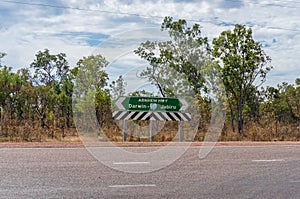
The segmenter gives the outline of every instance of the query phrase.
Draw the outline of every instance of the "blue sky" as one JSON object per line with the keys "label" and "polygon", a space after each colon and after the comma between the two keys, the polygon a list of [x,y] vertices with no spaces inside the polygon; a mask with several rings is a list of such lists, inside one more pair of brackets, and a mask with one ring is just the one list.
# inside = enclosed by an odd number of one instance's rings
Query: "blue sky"
{"label": "blue sky", "polygon": [[[266,84],[274,86],[283,81],[293,83],[296,78],[300,76],[300,0],[289,0],[285,1],[275,0],[202,0],[182,1],[176,0],[172,1],[156,0],[147,1],[137,0],[102,0],[98,1],[88,0],[77,1],[73,0],[43,0],[39,1],[31,0],[18,1],[0,0],[0,51],[8,54],[1,63],[12,67],[16,70],[19,68],[28,67],[33,60],[36,53],[40,50],[47,48],[53,53],[66,52],[69,63],[74,66],[79,59],[101,50],[101,45],[112,38],[123,37],[128,32],[138,29],[159,28],[164,16],[172,16],[176,19],[182,18],[187,20],[189,24],[198,23],[202,26],[202,34],[211,39],[218,36],[224,30],[233,29],[233,25],[237,23],[243,24],[252,28],[256,40],[262,43],[267,54],[271,57],[274,68],[268,77]],[[115,69],[115,75],[120,75],[127,69]],[[124,37],[122,45],[130,38]]]}

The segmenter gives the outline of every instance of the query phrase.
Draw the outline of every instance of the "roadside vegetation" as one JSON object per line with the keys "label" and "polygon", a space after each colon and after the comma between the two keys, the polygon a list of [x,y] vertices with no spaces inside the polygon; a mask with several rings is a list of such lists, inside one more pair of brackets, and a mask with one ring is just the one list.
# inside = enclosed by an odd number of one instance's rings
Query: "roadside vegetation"
{"label": "roadside vegetation", "polygon": [[[198,129],[191,138],[186,134],[186,140],[193,141],[202,141],[209,125],[211,116],[211,99],[207,95],[219,82],[214,82],[216,75],[220,78],[225,93],[220,97],[224,97],[226,112],[225,126],[219,139],[225,141],[239,140],[256,141],[300,141],[300,78],[295,80],[294,84],[279,82],[276,87],[264,86],[265,81],[273,67],[271,63],[271,58],[265,52],[262,45],[253,39],[253,33],[251,28],[238,24],[233,29],[224,31],[216,38],[208,38],[201,35],[200,25],[194,23],[190,28],[185,20],[174,21],[172,17],[166,17],[162,24],[161,29],[169,33],[170,41],[164,42],[155,42],[145,41],[134,52],[149,63],[149,67],[137,74],[141,78],[145,78],[156,86],[162,97],[173,97],[184,91],[187,87],[192,90],[197,100],[197,105],[201,111],[201,118]],[[1,64],[1,60],[6,56],[14,56],[0,53],[0,141],[24,141],[79,140],[72,114],[79,114],[85,109],[84,105],[72,109],[72,96],[82,94],[74,92],[74,82],[77,76],[81,76],[82,90],[88,96],[90,90],[94,90],[92,98],[95,102],[95,111],[98,122],[109,139],[113,141],[122,141],[122,133],[112,118],[112,109],[113,101],[116,97],[124,95],[126,83],[121,76],[109,84],[109,77],[105,70],[109,62],[101,55],[92,55],[79,59],[76,66],[70,66],[65,53],[52,54],[47,48],[38,52],[28,68],[22,68],[15,72],[12,67]],[[172,140],[177,132],[177,122],[166,122],[165,126],[159,134],[155,135],[155,141],[165,141]],[[148,141],[143,134],[143,126],[148,125],[148,121],[131,121],[141,126],[141,131],[131,133],[128,140],[135,141]],[[150,93],[138,91],[130,94],[134,96],[146,96]],[[187,82],[177,81],[173,76],[179,73]]]}

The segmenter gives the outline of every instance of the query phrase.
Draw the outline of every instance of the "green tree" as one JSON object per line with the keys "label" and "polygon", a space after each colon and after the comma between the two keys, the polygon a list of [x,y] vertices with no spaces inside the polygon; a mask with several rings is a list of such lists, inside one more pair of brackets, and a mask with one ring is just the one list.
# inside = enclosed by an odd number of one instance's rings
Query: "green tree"
{"label": "green tree", "polygon": [[81,92],[78,94],[86,94],[91,90],[95,91],[95,90],[99,88],[103,88],[107,85],[108,77],[107,73],[103,70],[108,66],[108,63],[105,58],[101,55],[90,55],[92,56],[84,57],[77,62],[77,71],[78,69],[76,76],[77,82],[77,87],[76,91]]}
{"label": "green tree", "polygon": [[17,113],[18,96],[22,86],[25,81],[18,74],[11,72],[12,67],[3,66],[3,67],[0,71],[0,118],[2,129],[6,129],[4,134],[8,133],[7,129],[7,125],[11,125],[14,120],[18,118]]}
{"label": "green tree", "polygon": [[109,94],[109,90],[106,89],[104,90],[98,88],[96,91],[95,96],[95,106],[97,119],[101,127],[102,126],[103,128],[103,125],[110,123],[112,119],[112,115],[111,106],[112,106],[111,102],[111,98]]}
{"label": "green tree", "polygon": [[[74,79],[71,77],[64,79],[63,82],[61,84],[61,88],[57,89],[56,91],[57,111],[58,125],[60,128],[65,129],[66,127],[69,128],[72,126],[72,100],[73,88],[74,86],[72,80]],[[63,133],[63,138],[64,136],[64,131]]]}
{"label": "green tree", "polygon": [[[141,44],[139,48],[134,52],[149,62],[150,66],[139,75],[142,77],[148,78],[153,84],[157,85],[162,95],[164,96],[169,93],[171,96],[175,89],[180,90],[184,86],[190,85],[195,94],[200,92],[204,85],[205,80],[201,73],[201,69],[206,61],[210,59],[210,49],[207,37],[202,37],[199,24],[195,24],[191,27],[188,27],[186,20],[181,19],[174,22],[172,17],[165,17],[161,27],[161,31],[168,31],[170,37],[170,41],[160,42],[152,42],[148,41]],[[179,79],[186,79],[187,83],[177,80]],[[174,76],[174,73],[177,78],[170,79],[169,76]],[[179,78],[177,74],[182,75],[183,78]]]}
{"label": "green tree", "polygon": [[300,120],[300,78],[296,79],[295,82],[296,86],[290,87],[290,90],[288,92],[288,99],[290,106],[291,107],[294,118],[299,122]]}
{"label": "green tree", "polygon": [[299,104],[300,100],[299,91],[299,87],[296,83],[296,87],[285,82],[277,85],[277,87],[268,87],[265,91],[265,98],[266,98],[265,102],[261,104],[261,109],[267,117],[268,123],[269,124],[275,123],[275,129],[276,135],[278,132],[278,127],[280,127],[280,124],[284,126],[297,122],[299,122],[300,117],[299,116]]}
{"label": "green tree", "polygon": [[100,55],[90,55],[92,56],[84,57],[77,62],[77,68],[73,70],[76,74],[76,78],[74,90],[74,95],[75,97],[73,101],[75,114],[78,116],[76,122],[80,122],[83,126],[84,125],[94,121],[90,118],[82,117],[82,113],[89,113],[84,116],[90,117],[95,114],[96,114],[99,124],[102,125],[111,117],[111,105],[109,91],[103,88],[107,86],[108,76],[104,70],[108,65],[108,63],[104,57]]}
{"label": "green tree", "polygon": [[[35,88],[35,92],[37,100],[37,104],[35,109],[40,118],[42,128],[46,127],[51,128],[45,121],[51,121],[50,124],[54,127],[56,127],[64,129],[66,125],[71,127],[71,110],[73,86],[72,79],[71,71],[67,61],[65,53],[60,53],[56,55],[50,54],[50,50],[46,49],[43,51],[39,51],[36,55],[35,59],[30,66],[30,67],[34,69],[34,73],[31,81],[32,81],[37,85]],[[22,71],[26,73],[26,71]],[[64,138],[64,132],[63,135]]]}
{"label": "green tree", "polygon": [[0,107],[1,105],[4,109],[4,110],[8,111],[11,119],[13,119],[14,110],[14,106],[16,102],[16,97],[21,88],[24,81],[18,74],[11,72],[11,67],[4,66],[2,70],[0,70],[0,98],[1,102]]}
{"label": "green tree", "polygon": [[244,112],[248,119],[248,120],[252,121],[251,120],[257,124],[260,124],[261,115],[260,108],[261,104],[263,103],[264,99],[263,91],[257,89],[257,88],[253,86],[249,88],[249,94],[247,97],[245,104],[245,108]]}
{"label": "green tree", "polygon": [[117,97],[125,95],[125,88],[127,84],[124,80],[121,74],[116,81],[112,81],[112,83],[110,85],[110,92],[112,97],[116,99]]}
{"label": "green tree", "polygon": [[46,85],[52,87],[55,83],[56,82],[61,83],[66,77],[69,72],[69,66],[64,53],[60,53],[56,55],[50,54],[49,50],[45,48],[44,52],[40,51],[36,54],[36,58],[33,63],[31,63],[30,67],[34,69],[34,73],[33,80],[35,80],[35,83],[39,85]]}
{"label": "green tree", "polygon": [[[227,96],[229,99],[229,104],[232,116],[238,123],[238,131],[241,136],[243,133],[243,111],[247,100],[252,92],[253,88],[256,88],[264,82],[267,74],[272,69],[267,65],[271,60],[263,50],[262,45],[258,42],[254,41],[251,28],[246,28],[245,26],[237,24],[234,29],[222,32],[218,38],[213,39],[214,50],[213,51],[214,56],[219,59],[222,63],[221,73]],[[258,82],[258,84],[254,83]]]}

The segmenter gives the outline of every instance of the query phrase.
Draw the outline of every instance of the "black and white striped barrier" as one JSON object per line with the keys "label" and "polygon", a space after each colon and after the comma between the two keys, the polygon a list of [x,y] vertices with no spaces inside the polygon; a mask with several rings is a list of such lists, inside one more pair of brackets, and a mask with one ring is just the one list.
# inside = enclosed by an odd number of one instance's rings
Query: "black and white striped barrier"
{"label": "black and white striped barrier", "polygon": [[191,119],[191,115],[190,113],[174,112],[141,112],[133,111],[135,112],[127,111],[114,111],[113,114],[113,118],[116,120],[157,120],[176,121],[190,121]]}

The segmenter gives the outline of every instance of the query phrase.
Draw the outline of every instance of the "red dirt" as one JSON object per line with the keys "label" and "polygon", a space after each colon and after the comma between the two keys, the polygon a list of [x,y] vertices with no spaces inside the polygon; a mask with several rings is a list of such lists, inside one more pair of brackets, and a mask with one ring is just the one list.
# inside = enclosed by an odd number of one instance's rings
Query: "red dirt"
{"label": "red dirt", "polygon": [[[89,143],[75,142],[3,142],[1,143],[0,144],[0,148],[83,148],[86,146],[111,146],[106,142]],[[216,146],[257,146],[276,145],[280,146],[285,145],[300,145],[299,141],[296,142],[290,141],[264,142],[255,142],[239,141],[241,142],[233,141],[229,141],[227,142],[218,142],[217,141]],[[165,142],[113,142],[113,145],[121,147],[131,147],[154,146],[152,147],[164,146],[169,144],[171,143]],[[173,145],[183,145],[200,146],[204,143],[201,142],[194,142],[190,143],[186,142],[174,142],[170,144]],[[210,145],[214,143],[212,143],[205,143],[205,145]]]}

